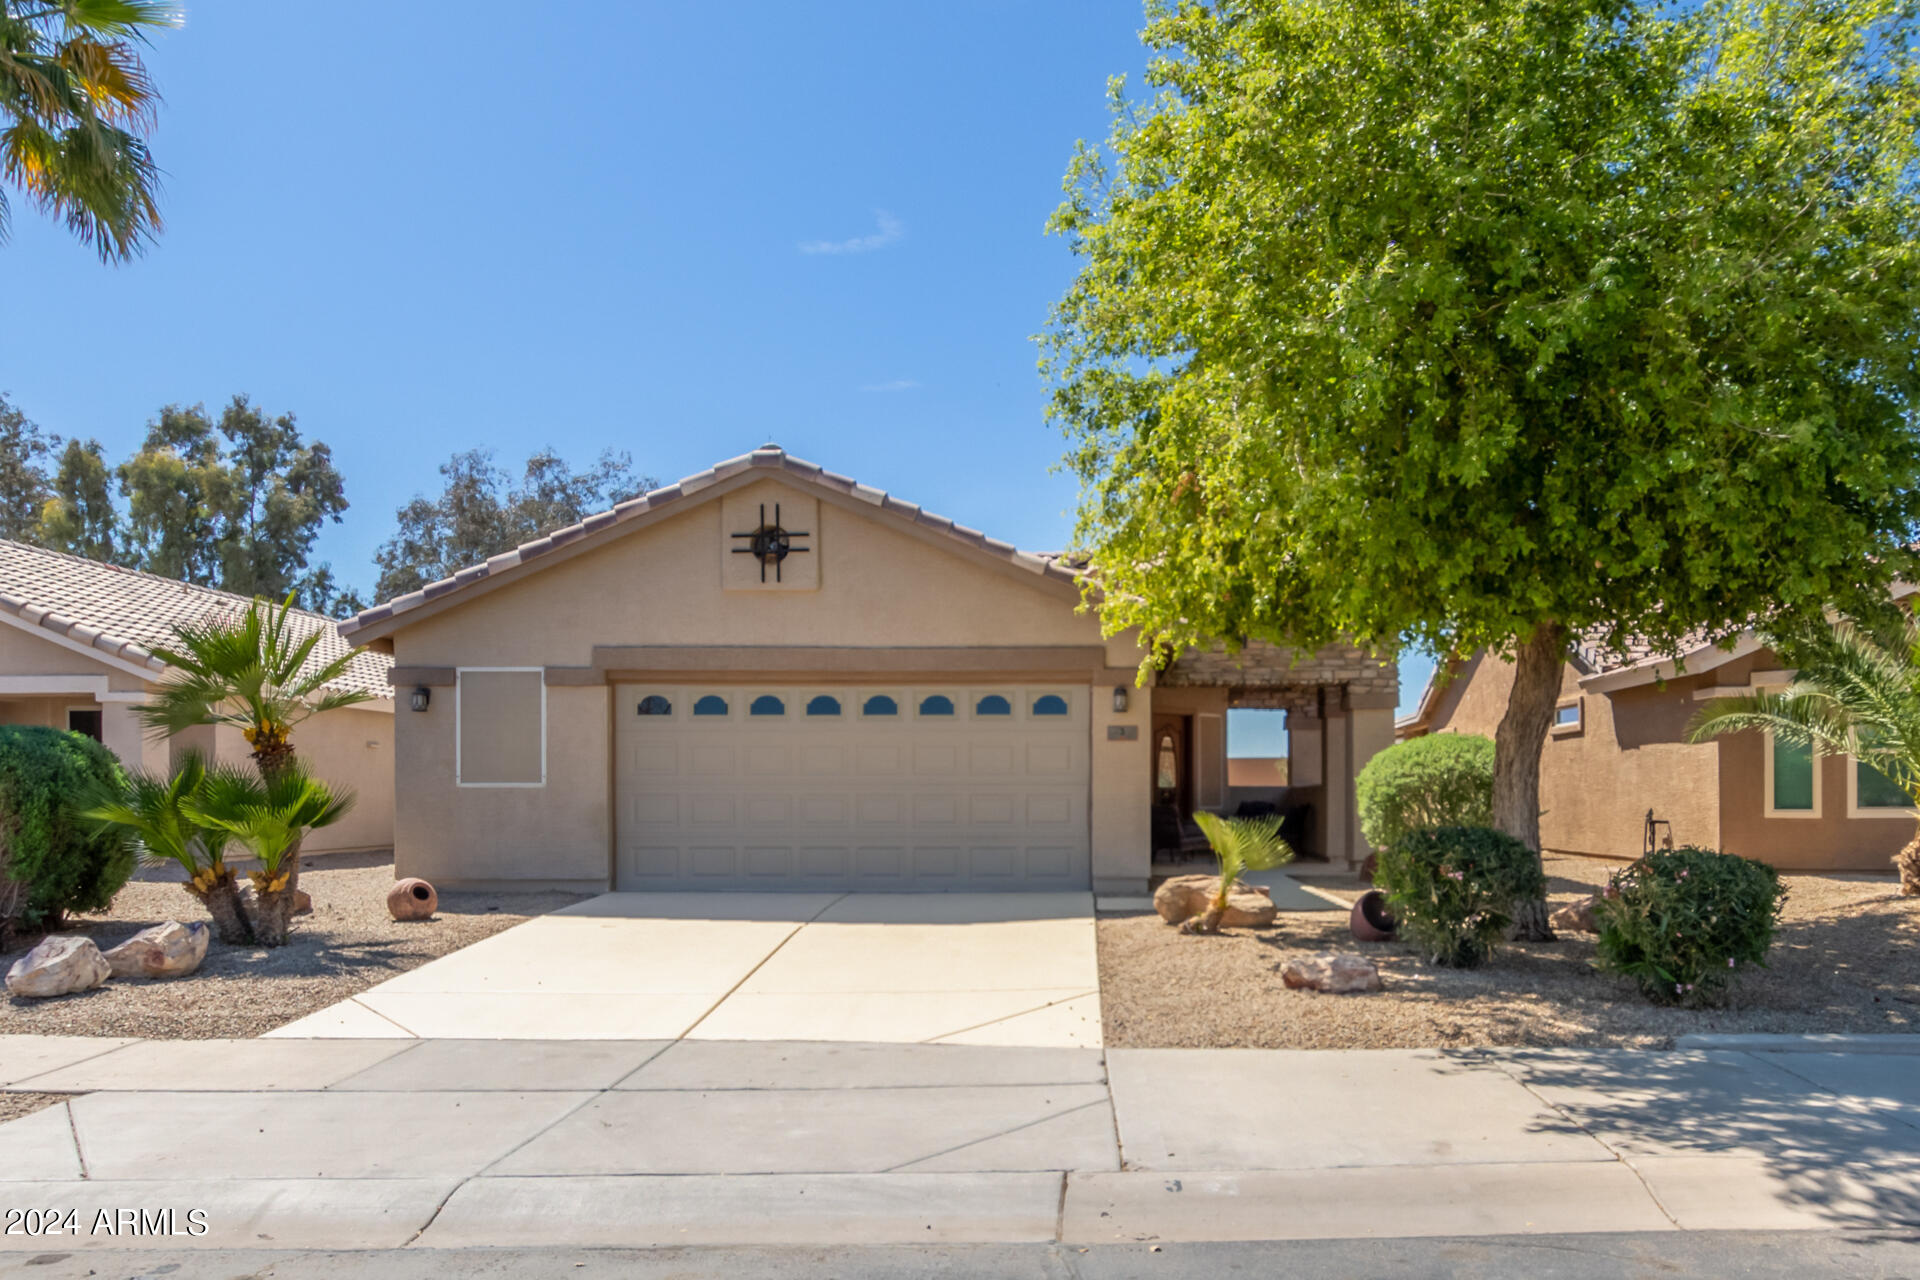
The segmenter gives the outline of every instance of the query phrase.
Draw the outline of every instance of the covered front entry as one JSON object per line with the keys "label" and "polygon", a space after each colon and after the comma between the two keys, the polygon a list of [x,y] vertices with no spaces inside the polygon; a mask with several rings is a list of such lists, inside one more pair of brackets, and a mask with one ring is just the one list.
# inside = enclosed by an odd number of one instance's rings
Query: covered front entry
{"label": "covered front entry", "polygon": [[658,686],[633,683],[615,689],[616,887],[623,890],[695,889],[874,890],[1086,889],[1090,885],[1088,688],[1025,685]]}

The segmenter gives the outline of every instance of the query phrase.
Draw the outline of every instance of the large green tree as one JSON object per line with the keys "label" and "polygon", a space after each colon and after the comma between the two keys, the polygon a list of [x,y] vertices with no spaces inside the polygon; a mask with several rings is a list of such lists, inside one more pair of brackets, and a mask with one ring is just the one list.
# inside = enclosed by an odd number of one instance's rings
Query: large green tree
{"label": "large green tree", "polygon": [[605,450],[591,467],[576,472],[551,448],[530,456],[518,483],[494,463],[492,451],[478,449],[458,453],[440,467],[444,487],[438,497],[417,496],[396,513],[397,530],[375,553],[380,574],[375,590],[376,599],[392,599],[604,509],[656,486],[657,482],[634,471],[630,455]]}
{"label": "large green tree", "polygon": [[60,443],[57,437],[49,437],[4,394],[0,392],[0,539],[33,540],[44,504],[51,495],[50,478],[44,463]]}
{"label": "large green tree", "polygon": [[293,414],[268,415],[243,395],[234,397],[215,422],[203,406],[167,406],[150,425],[141,449],[117,470],[122,493],[128,499],[127,554],[141,569],[246,594],[280,599],[293,590],[306,602],[310,549],[326,521],[338,523],[347,505],[342,478],[325,443],[303,439]]}
{"label": "large green tree", "polygon": [[53,479],[51,495],[43,506],[38,526],[29,540],[54,549],[102,561],[116,562],[117,542],[120,531],[120,516],[114,501],[112,469],[98,440],[73,439],[66,442]]}
{"label": "large green tree", "polygon": [[[1079,537],[1094,558],[1106,627],[1136,628],[1161,651],[1224,637],[1316,643],[1344,634],[1381,648],[1406,641],[1444,655],[1487,646],[1516,660],[1515,689],[1498,730],[1494,813],[1497,826],[1538,849],[1538,769],[1562,665],[1573,639],[1615,650],[1638,637],[1672,653],[1685,639],[1871,599],[1904,567],[1920,508],[1916,438],[1916,139],[1920,100],[1912,0],[1785,0],[1660,8],[1615,0],[1223,0],[1149,8],[1152,98],[1117,104],[1108,145],[1081,149],[1055,222],[1083,260],[1046,336],[1052,417],[1067,430],[1083,488]],[[1522,932],[1549,937],[1538,903],[1519,918]]]}
{"label": "large green tree", "polygon": [[145,142],[159,100],[137,49],[155,30],[178,25],[179,6],[142,0],[0,0],[0,244],[8,238],[10,208],[5,188],[14,187],[45,213],[61,219],[82,242],[95,248],[103,260],[124,260],[136,255],[161,227],[157,198],[160,173]]}

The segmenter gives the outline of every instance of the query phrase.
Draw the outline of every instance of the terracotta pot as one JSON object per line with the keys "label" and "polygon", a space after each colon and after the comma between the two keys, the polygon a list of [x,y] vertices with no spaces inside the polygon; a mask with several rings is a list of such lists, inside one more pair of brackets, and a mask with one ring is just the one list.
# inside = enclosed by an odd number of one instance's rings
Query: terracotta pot
{"label": "terracotta pot", "polygon": [[396,921],[417,921],[429,919],[437,908],[437,893],[431,884],[420,878],[409,878],[398,881],[388,893],[387,904],[390,913]]}
{"label": "terracotta pot", "polygon": [[1365,942],[1382,942],[1392,940],[1397,932],[1397,923],[1387,906],[1385,895],[1378,890],[1369,890],[1355,902],[1350,915],[1350,929],[1355,939]]}

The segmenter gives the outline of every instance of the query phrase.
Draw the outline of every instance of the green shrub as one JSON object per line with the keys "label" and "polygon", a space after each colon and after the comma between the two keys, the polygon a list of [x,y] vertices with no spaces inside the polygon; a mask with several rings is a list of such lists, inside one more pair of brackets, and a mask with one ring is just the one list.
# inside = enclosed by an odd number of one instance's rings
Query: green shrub
{"label": "green shrub", "polygon": [[1487,960],[1510,921],[1515,902],[1544,894],[1544,879],[1538,857],[1520,841],[1484,826],[1451,826],[1413,831],[1379,853],[1375,882],[1383,889],[1403,935],[1418,945],[1432,963],[1456,967],[1474,967]]}
{"label": "green shrub", "polygon": [[1656,851],[1613,878],[1611,889],[1596,904],[1599,968],[1632,978],[1652,1001],[1663,1004],[1704,1004],[1718,1002],[1740,965],[1764,965],[1786,892],[1775,869],[1752,859],[1689,846],[1669,851]]}
{"label": "green shrub", "polygon": [[1380,751],[1362,770],[1356,782],[1356,800],[1363,834],[1375,851],[1389,848],[1413,831],[1446,827],[1486,827],[1491,825],[1495,745],[1491,739],[1475,735],[1440,734],[1415,738]]}
{"label": "green shrub", "polygon": [[22,890],[14,911],[20,924],[30,928],[57,927],[67,912],[103,910],[132,873],[136,851],[126,838],[103,830],[79,814],[91,797],[125,784],[117,758],[97,742],[78,734],[37,726],[0,726],[0,872]]}

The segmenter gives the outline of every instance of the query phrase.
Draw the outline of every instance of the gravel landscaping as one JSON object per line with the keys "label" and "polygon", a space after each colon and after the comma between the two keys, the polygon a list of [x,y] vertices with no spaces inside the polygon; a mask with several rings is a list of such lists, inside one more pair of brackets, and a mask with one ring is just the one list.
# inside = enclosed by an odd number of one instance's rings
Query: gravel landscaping
{"label": "gravel landscaping", "polygon": [[[1508,944],[1485,969],[1458,971],[1427,966],[1402,944],[1360,944],[1351,939],[1345,912],[1281,913],[1275,929],[1234,931],[1215,937],[1182,935],[1152,914],[1101,918],[1097,930],[1105,1043],[1110,1047],[1181,1047],[1358,1048],[1512,1046],[1670,1046],[1676,1035],[1717,1032],[1916,1032],[1920,1021],[1920,899],[1900,897],[1892,875],[1793,875],[1785,878],[1790,891],[1768,969],[1749,972],[1736,982],[1729,1007],[1703,1010],[1664,1009],[1648,1004],[1627,981],[1594,971],[1592,935],[1566,934],[1554,944]],[[1333,996],[1284,988],[1279,970],[1290,954],[1332,950],[1361,953],[1378,963],[1386,989],[1378,994]],[[1619,864],[1584,858],[1549,857],[1550,896],[1556,906],[1593,892]],[[1352,900],[1364,885],[1321,878],[1310,882]]]}
{"label": "gravel landscaping", "polygon": [[0,1092],[0,1123],[28,1116],[49,1106],[63,1102],[72,1095],[61,1093],[26,1093]]}
{"label": "gravel landscaping", "polygon": [[[113,981],[93,991],[43,1000],[8,997],[0,1006],[0,1034],[53,1034],[185,1039],[256,1036],[535,916],[581,900],[583,894],[442,892],[436,916],[426,922],[398,923],[389,918],[384,901],[393,880],[391,855],[324,855],[303,865],[299,885],[313,897],[314,914],[295,918],[291,944],[276,949],[228,947],[213,941],[205,964],[190,977],[161,981]],[[144,870],[121,890],[109,912],[76,918],[64,932],[88,934],[104,949],[149,926],[169,920],[205,919],[204,910],[187,895],[173,869]],[[32,944],[30,939],[0,957],[1,970]]]}

